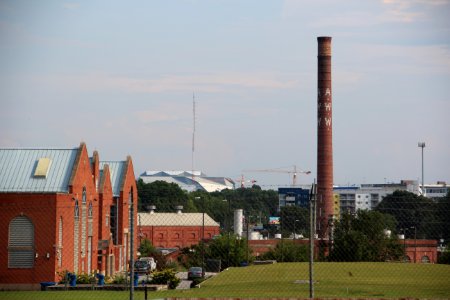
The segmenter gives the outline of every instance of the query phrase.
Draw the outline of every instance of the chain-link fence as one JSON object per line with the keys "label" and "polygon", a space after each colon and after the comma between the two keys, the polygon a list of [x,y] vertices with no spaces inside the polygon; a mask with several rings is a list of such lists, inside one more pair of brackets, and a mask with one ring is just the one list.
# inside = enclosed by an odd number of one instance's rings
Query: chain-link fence
{"label": "chain-link fence", "polygon": [[47,290],[36,295],[22,292],[0,292],[0,298],[59,297],[74,297],[82,289],[84,299],[116,298],[214,297],[265,298],[351,297],[366,298],[450,298],[450,254],[447,247],[450,236],[449,230],[450,196],[432,199],[407,192],[393,192],[371,209],[341,212],[329,220],[326,238],[315,234],[314,211],[310,210],[310,200],[300,206],[281,206],[278,191],[262,190],[257,187],[210,193],[202,192],[163,193],[152,191],[156,187],[138,182],[138,212],[130,223],[127,213],[134,212],[130,207],[103,206],[100,200],[59,202],[51,196],[30,194],[1,199],[0,238],[0,288],[6,290],[38,289]]}

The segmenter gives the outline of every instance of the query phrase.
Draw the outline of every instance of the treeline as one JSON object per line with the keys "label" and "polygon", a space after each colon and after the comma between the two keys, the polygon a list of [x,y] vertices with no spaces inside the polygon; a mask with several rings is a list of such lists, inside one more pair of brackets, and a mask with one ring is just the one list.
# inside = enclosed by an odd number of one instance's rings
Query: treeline
{"label": "treeline", "polygon": [[[157,212],[174,212],[176,206],[183,205],[183,212],[204,212],[220,223],[223,229],[228,229],[232,227],[233,213],[234,209],[243,209],[251,224],[268,224],[269,216],[279,216],[281,224],[278,228],[265,228],[274,233],[275,229],[287,237],[295,231],[306,236],[309,231],[309,209],[297,207],[287,207],[278,213],[278,192],[273,190],[262,190],[259,186],[255,185],[250,188],[241,188],[208,193],[204,191],[187,192],[181,189],[177,184],[158,181],[151,183],[145,183],[141,180],[137,181],[139,201],[139,211],[146,211],[149,205],[155,205]],[[384,215],[389,215],[393,217],[392,222],[389,222],[393,234],[405,234],[407,238],[430,239],[444,239],[447,243],[450,239],[450,193],[437,201],[405,191],[397,191],[384,198],[374,210]],[[343,222],[348,222],[348,217],[343,216],[340,220],[336,220],[336,226]]]}
{"label": "treeline", "polygon": [[232,225],[233,211],[236,209],[243,209],[246,214],[249,215],[254,222],[268,223],[269,216],[276,216],[278,205],[278,192],[273,190],[262,190],[259,186],[255,185],[250,188],[240,188],[233,190],[228,189],[210,193],[203,191],[188,192],[183,190],[175,183],[169,183],[162,181],[157,181],[150,183],[144,183],[140,178],[137,182],[139,202],[138,211],[143,212],[148,210],[148,206],[152,205],[156,206],[156,212],[174,212],[176,206],[182,205],[184,212],[204,212],[211,216],[214,220],[220,223],[224,228]]}

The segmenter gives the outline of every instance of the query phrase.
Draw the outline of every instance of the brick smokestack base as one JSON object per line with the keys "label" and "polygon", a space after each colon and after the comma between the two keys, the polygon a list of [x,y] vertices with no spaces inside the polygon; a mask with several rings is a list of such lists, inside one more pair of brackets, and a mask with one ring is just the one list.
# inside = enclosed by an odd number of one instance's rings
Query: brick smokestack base
{"label": "brick smokestack base", "polygon": [[318,96],[317,100],[318,108],[318,116],[317,173],[317,195],[316,199],[317,209],[317,231],[320,238],[328,238],[328,223],[333,213],[333,160],[332,137],[332,89],[331,66],[331,37],[318,37]]}

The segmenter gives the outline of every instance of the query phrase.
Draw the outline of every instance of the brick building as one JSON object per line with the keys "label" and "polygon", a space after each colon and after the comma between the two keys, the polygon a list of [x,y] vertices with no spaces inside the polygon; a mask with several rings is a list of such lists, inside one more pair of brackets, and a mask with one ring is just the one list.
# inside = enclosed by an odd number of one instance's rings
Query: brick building
{"label": "brick building", "polygon": [[129,258],[129,223],[131,215],[136,220],[136,204],[131,214],[130,203],[137,203],[137,193],[132,161],[129,156],[126,161],[114,162],[100,162],[98,153],[94,152],[90,158],[86,146],[83,142],[79,147],[68,149],[0,149],[0,289],[32,289],[39,288],[39,282],[57,281],[61,278],[57,273],[66,270],[77,273],[91,273],[97,270],[108,275],[124,269]]}
{"label": "brick building", "polygon": [[219,235],[220,231],[220,224],[213,220],[209,215],[201,213],[185,213],[180,210],[174,213],[157,213],[153,211],[146,213],[138,213],[138,225],[139,237],[142,239],[148,239],[156,248],[177,248],[179,249],[193,245],[198,244],[202,239],[207,240],[212,239],[215,235]]}
{"label": "brick building", "polygon": [[[437,254],[438,244],[436,240],[408,239],[404,240],[400,240],[398,241],[404,248],[406,254],[404,258],[406,262],[415,263],[437,263]],[[275,249],[278,243],[281,243],[281,239],[270,239],[266,240],[249,240],[249,246],[255,256],[259,256],[265,253]],[[309,246],[309,239],[297,239],[294,244]],[[315,255],[318,255],[318,251],[320,246],[320,240],[315,240]],[[293,239],[288,239],[291,241]]]}

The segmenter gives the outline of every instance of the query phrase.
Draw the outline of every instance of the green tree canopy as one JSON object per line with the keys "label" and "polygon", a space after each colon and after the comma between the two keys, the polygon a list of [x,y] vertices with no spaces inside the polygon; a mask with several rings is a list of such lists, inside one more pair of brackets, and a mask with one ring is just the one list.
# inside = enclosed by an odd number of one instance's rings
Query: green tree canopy
{"label": "green tree canopy", "polygon": [[386,196],[378,205],[375,210],[385,214],[389,214],[395,217],[397,223],[396,232],[405,232],[407,238],[414,238],[415,233],[417,238],[426,239],[438,239],[442,230],[439,223],[437,207],[435,202],[428,198],[405,191],[395,191],[394,193]]}
{"label": "green tree canopy", "polygon": [[359,210],[356,215],[348,214],[344,214],[341,219],[335,222],[334,237],[334,244],[330,253],[329,259],[333,261],[375,261],[398,260],[403,254],[403,250],[401,246],[398,242],[395,233],[388,236],[385,230],[389,230],[393,231],[395,227],[395,220],[392,216],[381,213],[377,211],[371,211]]}

